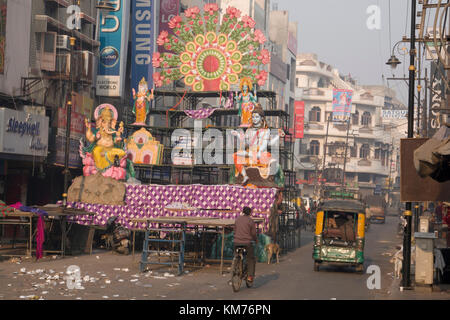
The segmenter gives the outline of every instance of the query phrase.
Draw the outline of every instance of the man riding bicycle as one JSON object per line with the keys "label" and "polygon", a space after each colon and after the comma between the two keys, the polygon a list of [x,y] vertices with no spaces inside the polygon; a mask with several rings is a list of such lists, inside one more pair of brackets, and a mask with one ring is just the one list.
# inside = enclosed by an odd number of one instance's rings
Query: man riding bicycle
{"label": "man riding bicycle", "polygon": [[247,254],[248,273],[248,277],[247,281],[253,282],[255,274],[255,268],[256,262],[255,258],[253,242],[257,243],[256,227],[255,223],[251,217],[252,209],[248,207],[244,207],[243,211],[244,215],[242,215],[236,219],[235,224],[234,247],[236,251],[236,247],[245,247]]}

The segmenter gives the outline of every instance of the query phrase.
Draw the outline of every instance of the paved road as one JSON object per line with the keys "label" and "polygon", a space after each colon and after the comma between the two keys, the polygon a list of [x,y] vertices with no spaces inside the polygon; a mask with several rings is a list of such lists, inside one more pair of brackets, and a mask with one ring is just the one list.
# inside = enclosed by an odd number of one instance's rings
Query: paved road
{"label": "paved road", "polygon": [[390,257],[386,253],[393,253],[397,244],[402,240],[396,236],[397,218],[388,216],[386,224],[372,225],[367,233],[365,257],[365,267],[376,265],[380,267],[381,273],[381,290],[369,290],[366,285],[370,274],[357,274],[353,268],[337,266],[322,266],[319,272],[313,272],[312,247],[313,236],[311,232],[303,232],[301,248],[282,257],[279,265],[257,264],[257,277],[254,288],[250,289],[243,287],[239,293],[233,293],[230,288],[226,289],[223,285],[217,290],[208,294],[209,299],[267,299],[271,300],[328,299],[388,299],[392,292],[393,281],[392,274],[393,266],[389,261]]}
{"label": "paved road", "polygon": [[[220,275],[218,267],[214,266],[191,271],[180,277],[170,276],[163,271],[140,274],[138,267],[139,256],[122,256],[106,252],[98,252],[93,254],[59,259],[46,258],[38,262],[23,260],[20,264],[9,261],[0,262],[0,299],[28,299],[35,296],[45,299],[62,299],[66,300],[81,299],[119,300],[126,299],[149,300],[284,300],[321,299],[450,299],[449,293],[435,293],[418,295],[415,291],[399,292],[399,281],[392,278],[393,266],[389,261],[390,255],[396,251],[395,247],[403,241],[396,234],[397,217],[388,217],[385,225],[371,225],[366,237],[366,268],[370,265],[378,265],[381,271],[381,290],[368,290],[367,285],[368,274],[359,274],[348,268],[330,266],[321,268],[320,272],[313,272],[312,247],[312,232],[302,232],[302,247],[280,257],[280,264],[257,264],[255,286],[249,289],[244,286],[239,293],[233,293],[229,284],[230,274]],[[82,278],[89,276],[83,283],[84,290],[69,290],[63,276],[69,265],[76,265],[80,267]]]}

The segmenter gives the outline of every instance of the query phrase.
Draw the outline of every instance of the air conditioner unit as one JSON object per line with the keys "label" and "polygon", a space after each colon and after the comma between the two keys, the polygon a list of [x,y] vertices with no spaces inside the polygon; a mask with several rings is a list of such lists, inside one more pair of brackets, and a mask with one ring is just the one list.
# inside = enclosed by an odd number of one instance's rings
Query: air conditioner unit
{"label": "air conditioner unit", "polygon": [[56,57],[56,69],[55,71],[65,76],[70,76],[70,54],[57,54]]}
{"label": "air conditioner unit", "polygon": [[93,77],[94,57],[94,56],[93,52],[87,51],[82,51],[81,53],[82,57],[81,74],[81,80],[88,81],[92,81]]}
{"label": "air conditioner unit", "polygon": [[67,35],[58,35],[57,38],[56,49],[63,50],[70,50],[70,37]]}
{"label": "air conditioner unit", "polygon": [[56,59],[56,44],[57,32],[43,32],[41,33],[36,33],[36,51],[37,65],[41,70],[50,71],[55,71]]}

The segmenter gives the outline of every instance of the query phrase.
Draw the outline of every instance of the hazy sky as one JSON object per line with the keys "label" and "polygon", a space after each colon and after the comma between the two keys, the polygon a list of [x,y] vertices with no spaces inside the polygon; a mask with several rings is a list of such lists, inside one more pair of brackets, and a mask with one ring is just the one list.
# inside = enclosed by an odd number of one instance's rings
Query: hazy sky
{"label": "hazy sky", "polygon": [[[410,13],[406,11],[410,9],[410,0],[272,0],[272,4],[277,2],[279,10],[288,10],[290,21],[297,21],[299,26],[298,31],[298,53],[316,53],[320,61],[327,63],[338,69],[341,74],[350,74],[362,85],[372,85],[383,84],[382,75],[386,78],[392,77],[392,70],[385,64],[391,55],[391,47],[405,35],[410,35]],[[381,19],[380,30],[369,30],[366,23],[370,16],[366,11],[371,4],[380,7]],[[406,104],[407,100],[407,88],[405,82],[397,81],[384,81],[384,83],[397,91],[397,97]],[[395,73],[397,77],[408,76],[409,56],[404,57],[395,52],[402,63],[397,69]],[[389,30],[389,3],[390,5],[391,34]],[[392,44],[389,38],[390,33]],[[405,46],[409,49],[409,44]]]}

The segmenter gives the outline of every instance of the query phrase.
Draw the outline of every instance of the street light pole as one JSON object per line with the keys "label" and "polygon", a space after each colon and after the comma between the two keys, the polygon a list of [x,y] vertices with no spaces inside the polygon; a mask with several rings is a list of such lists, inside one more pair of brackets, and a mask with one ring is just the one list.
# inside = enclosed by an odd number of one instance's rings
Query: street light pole
{"label": "street light pole", "polygon": [[69,101],[67,102],[66,113],[67,111],[66,118],[66,137],[65,146],[64,179],[64,185],[63,202],[64,206],[67,206],[67,201],[69,184],[70,176],[69,165],[70,145],[71,123],[71,116],[73,100],[73,71],[74,67],[73,65],[74,61],[73,56],[74,52],[74,48],[76,40],[72,35],[70,38],[70,62],[69,91]]}
{"label": "street light pole", "polygon": [[[411,15],[411,28],[410,51],[409,81],[408,115],[408,138],[413,138],[414,132],[414,101],[415,79],[415,56],[416,52],[415,45],[415,35],[416,25],[415,21],[416,11],[416,0],[412,0]],[[407,201],[405,213],[406,225],[404,229],[403,250],[402,286],[404,288],[410,288],[411,286],[410,272],[411,252],[411,237],[412,209],[412,203]]]}

